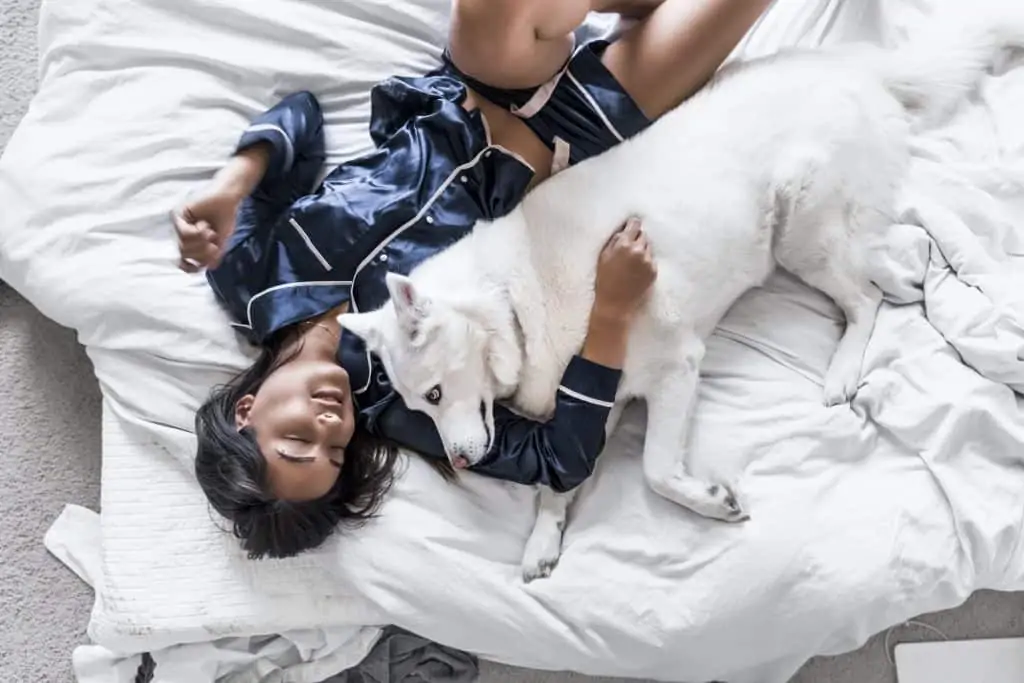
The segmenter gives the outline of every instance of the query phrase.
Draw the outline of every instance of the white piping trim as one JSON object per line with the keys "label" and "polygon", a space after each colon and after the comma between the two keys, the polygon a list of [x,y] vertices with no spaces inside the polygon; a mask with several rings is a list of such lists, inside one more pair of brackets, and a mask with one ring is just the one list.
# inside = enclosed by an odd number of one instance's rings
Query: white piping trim
{"label": "white piping trim", "polygon": [[537,89],[527,102],[521,107],[514,105],[510,108],[511,113],[522,119],[530,118],[536,115],[547,104],[554,93],[558,85],[568,68],[568,61],[566,66],[557,73],[551,79],[540,86]]}
{"label": "white piping trim", "polygon": [[[357,267],[353,275],[353,283],[357,278],[363,269],[371,261],[392,241],[399,235],[413,225],[420,221],[451,183],[464,171],[479,163],[491,146],[483,149],[472,160],[457,167],[452,172],[422,207],[413,218],[400,226],[370,252]],[[366,384],[359,389],[354,390],[354,394],[361,394],[367,391],[372,381],[372,364],[369,349],[366,349],[366,358],[368,373]],[[354,295],[350,298],[353,312],[359,312]],[[485,130],[489,139],[489,130],[481,111],[481,117],[484,122]]]}
{"label": "white piping trim", "polygon": [[576,78],[570,70],[566,72],[568,77],[573,83],[591,107],[598,115],[602,121],[618,140],[620,142],[624,141],[624,137],[619,132],[612,124],[605,113],[591,95]]}
{"label": "white piping trim", "polygon": [[509,109],[513,114],[521,118],[530,118],[536,115],[548,102],[553,95],[560,81],[568,71],[573,61],[584,46],[577,46],[575,33],[571,36],[574,44],[569,57],[562,68],[548,81],[540,85],[528,101],[521,107],[514,105]]}
{"label": "white piping trim", "polygon": [[286,169],[290,169],[293,165],[295,156],[293,142],[286,132],[280,127],[273,124],[264,123],[262,124],[254,124],[247,129],[245,133],[251,133],[267,131],[277,132],[284,138],[286,147]]}
{"label": "white piping trim", "polygon": [[366,392],[369,388],[372,381],[372,372],[373,368],[372,364],[371,355],[368,347],[366,350],[367,380],[365,384],[362,388],[353,391],[353,393],[358,395]]}
{"label": "white piping trim", "polygon": [[492,148],[502,152],[507,155],[513,158],[529,169],[532,173],[536,173],[535,167],[527,161],[519,154],[501,145],[494,144],[490,146]]}
{"label": "white piping trim", "polygon": [[610,408],[614,407],[614,402],[605,401],[590,397],[570,389],[561,384],[557,390],[569,396],[594,405],[606,408]]}
{"label": "white piping trim", "polygon": [[481,109],[480,114],[481,121],[484,129],[486,142],[488,147],[492,146],[491,130],[486,116]]}
{"label": "white piping trim", "polygon": [[289,223],[298,233],[309,249],[322,266],[327,271],[332,271],[332,266],[315,246],[308,235],[298,222],[293,217],[289,217]]}
{"label": "white piping trim", "polygon": [[519,154],[501,145],[495,144],[492,141],[491,133],[488,121],[482,110],[480,112],[481,119],[484,129],[488,149],[484,149],[484,153],[491,149],[497,150],[507,155],[512,157],[529,169],[532,173],[537,174],[534,166],[528,162]]}
{"label": "white piping trim", "polygon": [[[373,249],[360,263],[355,270],[353,277],[353,283],[367,264],[371,261],[399,235],[422,219],[441,195],[459,176],[462,172],[471,168],[480,162],[487,150],[486,147],[470,161],[456,167],[434,193],[413,217],[395,230],[384,240]],[[359,312],[353,299],[353,312]]]}
{"label": "white piping trim", "polygon": [[308,281],[304,282],[285,283],[268,288],[259,292],[250,298],[247,304],[247,322],[252,329],[251,310],[253,302],[258,298],[264,295],[278,290],[303,286],[340,286],[347,285],[351,287],[353,281]]}
{"label": "white piping trim", "polygon": [[[374,259],[394,239],[410,227],[420,221],[442,194],[455,180],[462,172],[471,168],[478,164],[490,150],[497,150],[515,159],[529,169],[532,173],[536,173],[534,167],[518,154],[500,145],[492,144],[490,128],[485,115],[481,110],[480,114],[488,146],[482,150],[471,160],[455,168],[435,192],[421,208],[413,218],[400,226],[394,231],[363,259],[357,267],[353,275],[353,295],[350,299],[352,311],[358,314],[359,310],[354,294],[354,283],[366,265]],[[366,384],[359,389],[353,390],[355,394],[365,393],[369,388],[372,381],[372,361],[369,349],[366,349],[366,359],[368,374]]]}
{"label": "white piping trim", "polygon": [[486,116],[483,111],[478,109],[480,112],[481,121],[484,129],[485,134],[485,138],[488,146],[491,146],[492,142],[490,127]]}
{"label": "white piping trim", "polygon": [[230,323],[229,323],[231,327],[249,330],[253,328],[249,325],[244,324],[240,323],[232,322]]}
{"label": "white piping trim", "polygon": [[[470,161],[456,167],[412,219],[401,225],[367,255],[357,267],[353,275],[353,282],[357,279],[360,273],[368,263],[374,259],[385,247],[399,235],[413,225],[420,221],[451,183],[464,171],[476,165],[484,156],[490,147],[490,145],[480,152]],[[361,389],[354,390],[354,394],[361,394],[367,391],[372,381],[372,364],[368,348],[366,354],[368,375],[366,384]],[[351,303],[353,312],[359,312],[355,297],[351,296]],[[485,123],[485,132],[489,130]]]}
{"label": "white piping trim", "polygon": [[570,163],[571,149],[571,145],[559,136],[554,136],[554,152],[552,162],[551,175],[553,176],[569,167]]}

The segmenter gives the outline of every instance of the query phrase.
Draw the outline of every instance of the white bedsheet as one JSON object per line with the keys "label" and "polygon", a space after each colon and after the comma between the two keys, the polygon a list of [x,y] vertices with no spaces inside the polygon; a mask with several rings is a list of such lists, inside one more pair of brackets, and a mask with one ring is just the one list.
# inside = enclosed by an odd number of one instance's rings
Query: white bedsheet
{"label": "white bedsheet", "polygon": [[[842,319],[828,301],[782,274],[740,302],[710,344],[693,449],[726,468],[732,454],[757,454],[743,481],[754,519],[731,527],[698,519],[645,490],[638,467],[640,408],[630,412],[577,503],[561,564],[551,579],[522,586],[517,567],[533,515],[530,491],[471,476],[458,488],[447,487],[414,458],[377,523],[293,561],[250,563],[215,526],[190,472],[192,413],[209,388],[245,365],[247,351],[233,335],[203,279],[176,272],[167,212],[222,163],[248,119],[292,89],[313,89],[326,106],[331,164],[367,149],[368,88],[383,76],[430,69],[443,38],[447,0],[387,1],[78,0],[43,4],[41,34],[42,88],[0,162],[0,275],[54,320],[79,331],[103,391],[102,573],[89,632],[105,648],[128,653],[230,636],[355,627],[352,652],[372,641],[373,627],[391,622],[446,644],[521,666],[677,680],[784,681],[808,656],[856,648],[873,632],[915,614],[960,603],[976,588],[1024,588],[1019,542],[1024,505],[1024,419],[1018,389],[1024,388],[1022,279],[1024,248],[1024,68],[987,82],[980,102],[943,131],[921,140],[914,201],[877,257],[893,262],[892,303],[884,306],[869,350],[864,381],[853,407],[821,408],[820,379],[839,332]],[[868,34],[879,18],[883,36],[897,35],[924,10],[922,0],[849,1],[781,0],[744,48],[750,54]]]}

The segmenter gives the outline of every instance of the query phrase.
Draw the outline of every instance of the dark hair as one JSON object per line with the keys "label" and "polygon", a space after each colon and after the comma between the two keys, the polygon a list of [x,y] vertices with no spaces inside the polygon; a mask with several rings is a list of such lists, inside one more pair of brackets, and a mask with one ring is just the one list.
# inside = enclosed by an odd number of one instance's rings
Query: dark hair
{"label": "dark hair", "polygon": [[266,482],[267,464],[251,428],[238,430],[235,423],[235,408],[238,400],[247,394],[255,394],[269,375],[290,359],[281,357],[281,342],[267,345],[255,363],[227,384],[216,388],[197,412],[195,425],[198,442],[195,469],[197,480],[215,511],[232,523],[232,530],[250,559],[291,557],[322,544],[339,525],[358,526],[373,517],[393,482],[398,450],[394,445],[357,428],[347,448],[340,474],[334,486],[323,496],[315,500],[299,502],[279,500],[269,491]]}

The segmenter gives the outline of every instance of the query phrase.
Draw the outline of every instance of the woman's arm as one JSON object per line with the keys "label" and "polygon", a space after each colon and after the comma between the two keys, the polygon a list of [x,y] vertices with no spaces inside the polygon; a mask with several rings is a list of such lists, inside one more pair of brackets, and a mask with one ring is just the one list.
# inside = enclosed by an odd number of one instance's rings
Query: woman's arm
{"label": "woman's arm", "polygon": [[[548,422],[536,422],[499,405],[494,406],[494,441],[490,453],[470,470],[479,474],[527,485],[545,485],[557,491],[568,491],[583,483],[593,471],[596,461],[604,446],[607,422],[622,372],[575,356],[561,379],[554,415]],[[425,413],[411,410],[399,399],[374,416],[367,426],[372,433],[427,457],[447,460],[447,454],[433,422]]]}
{"label": "woman's arm", "polygon": [[525,483],[541,483],[560,491],[570,490],[584,481],[592,472],[605,441],[607,420],[616,397],[622,367],[626,356],[629,331],[656,277],[656,266],[639,220],[631,219],[622,230],[614,234],[600,256],[595,285],[595,298],[590,315],[588,333],[581,352],[570,364],[561,379],[552,420],[540,424],[504,410],[495,410],[495,444],[489,457],[473,468],[478,472]]}
{"label": "woman's arm", "polygon": [[656,277],[657,270],[650,248],[639,219],[631,218],[622,229],[612,236],[599,257],[595,286],[595,297],[589,318],[588,333],[580,355],[585,359],[609,368],[621,369],[625,359],[629,329]]}
{"label": "woman's arm", "polygon": [[187,272],[216,267],[236,229],[236,214],[243,200],[265,181],[264,203],[272,214],[271,204],[282,210],[297,198],[311,190],[313,181],[323,162],[322,116],[318,102],[310,93],[301,92],[290,95],[255,119],[242,135],[234,155],[210,182],[173,215],[181,259],[179,267]]}
{"label": "woman's arm", "polygon": [[187,272],[195,272],[201,268],[212,268],[218,264],[223,254],[224,245],[234,232],[237,210],[243,199],[255,189],[267,171],[271,151],[267,143],[259,143],[251,147],[238,151],[216,175],[205,188],[185,205],[180,212],[172,215],[179,244],[180,261],[178,267]]}

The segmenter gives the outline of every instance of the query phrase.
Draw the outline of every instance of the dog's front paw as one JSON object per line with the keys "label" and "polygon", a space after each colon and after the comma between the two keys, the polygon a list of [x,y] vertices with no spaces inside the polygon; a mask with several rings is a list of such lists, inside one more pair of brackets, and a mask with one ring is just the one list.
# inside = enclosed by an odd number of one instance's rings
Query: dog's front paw
{"label": "dog's front paw", "polygon": [[737,493],[736,487],[722,484],[713,484],[707,490],[707,499],[696,512],[706,517],[733,523],[742,522],[748,520],[750,516]]}
{"label": "dog's front paw", "polygon": [[546,528],[536,527],[526,544],[522,564],[522,574],[524,582],[528,583],[540,578],[547,578],[558,564],[561,552],[562,532],[555,526],[544,525]]}
{"label": "dog's front paw", "polygon": [[857,391],[860,380],[860,368],[858,363],[847,362],[843,359],[837,357],[828,369],[825,375],[823,393],[824,404],[827,408],[848,403],[852,400]]}
{"label": "dog's front paw", "polygon": [[551,560],[543,560],[534,565],[529,565],[524,562],[522,569],[522,575],[524,583],[530,583],[537,579],[548,578],[556,565],[557,567],[558,558]]}
{"label": "dog's front paw", "polygon": [[823,397],[825,407],[831,407],[846,404],[850,402],[856,393],[858,385],[858,378],[827,377],[824,387]]}

